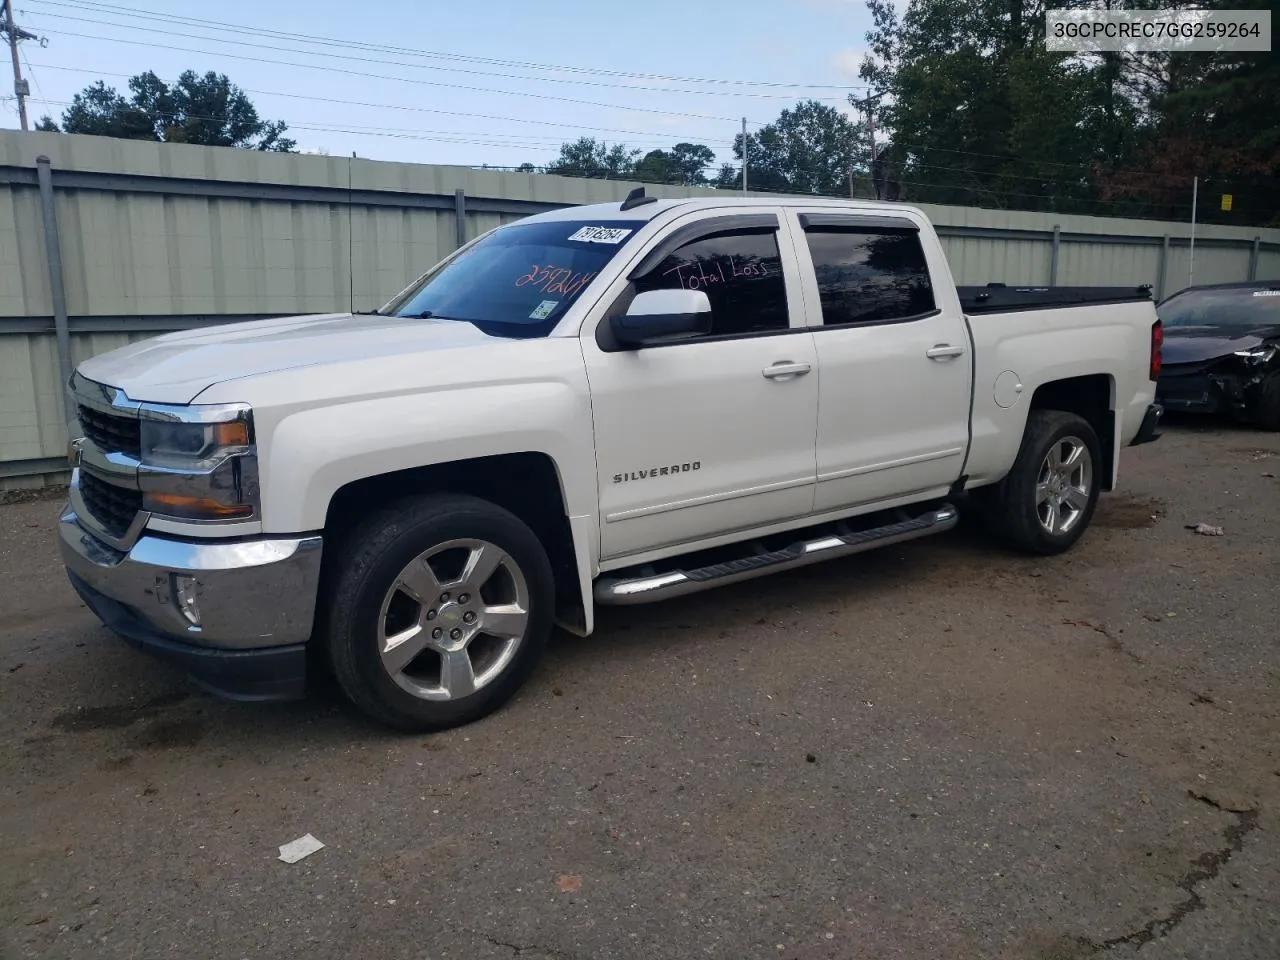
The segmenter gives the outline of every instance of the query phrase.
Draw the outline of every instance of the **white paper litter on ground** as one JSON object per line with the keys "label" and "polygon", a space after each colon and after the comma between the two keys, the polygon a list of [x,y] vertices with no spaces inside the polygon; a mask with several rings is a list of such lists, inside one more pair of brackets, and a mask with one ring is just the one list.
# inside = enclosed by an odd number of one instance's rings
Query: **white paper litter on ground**
{"label": "white paper litter on ground", "polygon": [[1194,525],[1195,526],[1188,525],[1188,529],[1192,529],[1194,533],[1204,536],[1224,536],[1224,528],[1208,524],[1202,522]]}
{"label": "white paper litter on ground", "polygon": [[300,838],[280,846],[278,859],[287,863],[295,863],[326,846],[309,833]]}

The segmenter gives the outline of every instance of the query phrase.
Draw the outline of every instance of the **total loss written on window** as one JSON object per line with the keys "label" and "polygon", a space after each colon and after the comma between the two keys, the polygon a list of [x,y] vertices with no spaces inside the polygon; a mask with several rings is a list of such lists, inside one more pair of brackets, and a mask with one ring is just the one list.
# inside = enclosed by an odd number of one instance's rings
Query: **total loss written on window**
{"label": "total loss written on window", "polygon": [[784,278],[776,237],[773,232],[725,232],[694,241],[676,250],[635,283],[637,293],[661,289],[685,289],[705,292],[710,302],[712,311],[711,336],[728,336],[785,330],[789,325]]}

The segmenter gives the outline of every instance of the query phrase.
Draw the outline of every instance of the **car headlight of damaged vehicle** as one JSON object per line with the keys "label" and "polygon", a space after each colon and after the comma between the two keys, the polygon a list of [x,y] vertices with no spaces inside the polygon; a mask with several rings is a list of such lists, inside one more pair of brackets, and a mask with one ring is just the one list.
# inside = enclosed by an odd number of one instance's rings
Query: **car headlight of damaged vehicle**
{"label": "car headlight of damaged vehicle", "polygon": [[1243,360],[1250,364],[1266,364],[1275,359],[1280,352],[1280,344],[1270,343],[1234,352],[1234,356]]}
{"label": "car headlight of damaged vehicle", "polygon": [[143,508],[157,516],[190,521],[225,521],[253,519],[258,511],[258,480],[251,411],[239,405],[225,407],[143,408],[140,433],[141,463],[138,480],[143,492]]}

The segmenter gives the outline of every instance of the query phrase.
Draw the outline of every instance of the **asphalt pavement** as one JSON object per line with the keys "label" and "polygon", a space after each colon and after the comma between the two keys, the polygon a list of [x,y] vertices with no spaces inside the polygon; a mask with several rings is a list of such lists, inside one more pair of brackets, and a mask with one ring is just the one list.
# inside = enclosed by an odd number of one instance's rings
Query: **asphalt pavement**
{"label": "asphalt pavement", "polygon": [[[497,715],[433,737],[395,735],[372,726],[329,693],[287,706],[226,703],[197,692],[181,675],[116,641],[73,596],[55,554],[53,500],[0,507],[0,958],[250,957],[601,960],[605,958],[1020,958],[1268,958],[1280,953],[1280,435],[1227,426],[1177,425],[1157,443],[1124,451],[1120,491],[1105,496],[1092,529],[1069,555],[1045,560],[1009,555],[970,529],[650,607],[603,610],[595,637],[558,636],[532,682]],[[309,833],[326,846],[295,864],[277,860],[279,846]],[[1186,529],[1201,521],[1224,529],[1216,538]]]}

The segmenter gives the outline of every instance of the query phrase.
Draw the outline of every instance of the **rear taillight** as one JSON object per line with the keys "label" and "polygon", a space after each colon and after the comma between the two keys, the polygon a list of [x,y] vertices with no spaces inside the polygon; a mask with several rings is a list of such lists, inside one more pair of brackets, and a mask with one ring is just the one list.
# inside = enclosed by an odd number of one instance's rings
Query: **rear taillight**
{"label": "rear taillight", "polygon": [[1163,326],[1161,321],[1157,320],[1151,327],[1149,374],[1149,379],[1156,382],[1160,377],[1162,366]]}

